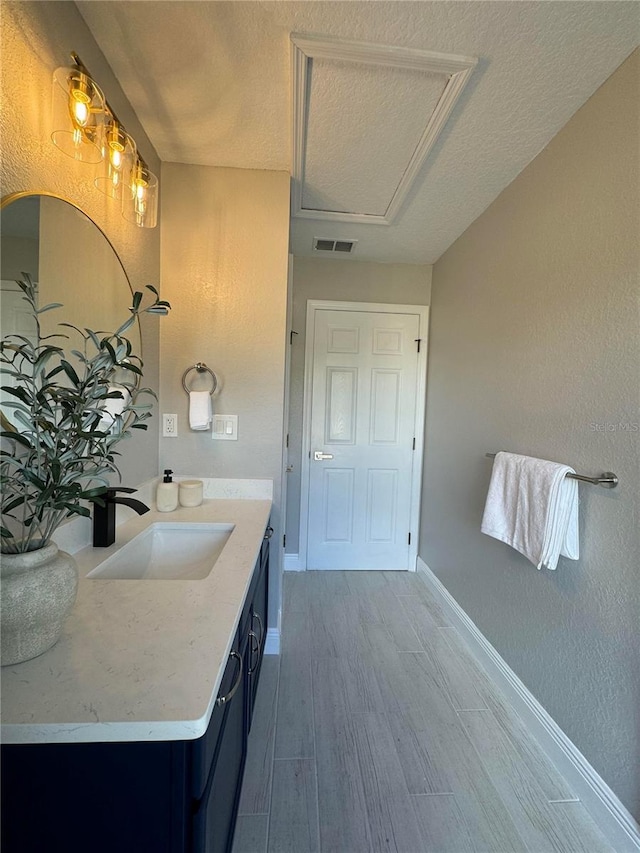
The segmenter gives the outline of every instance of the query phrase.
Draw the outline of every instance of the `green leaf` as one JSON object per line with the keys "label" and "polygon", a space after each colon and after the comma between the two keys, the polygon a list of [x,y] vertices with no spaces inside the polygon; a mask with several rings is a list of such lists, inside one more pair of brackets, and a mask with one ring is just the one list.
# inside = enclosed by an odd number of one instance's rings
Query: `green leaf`
{"label": "green leaf", "polygon": [[16,507],[24,504],[24,495],[19,495],[7,503],[2,505],[2,513],[6,514]]}
{"label": "green leaf", "polygon": [[0,437],[8,439],[17,442],[31,450],[32,444],[26,436],[18,432],[8,432],[4,431],[0,433]]}
{"label": "green leaf", "polygon": [[126,320],[118,329],[115,334],[117,335],[121,335],[135,323],[135,316],[132,316]]}
{"label": "green leaf", "polygon": [[85,517],[90,517],[90,510],[80,504],[74,504],[67,502],[62,505],[66,508],[69,509],[71,514],[76,514]]}
{"label": "green leaf", "polygon": [[53,378],[65,369],[61,366],[63,365],[59,365],[46,375],[46,379],[49,380],[53,379]]}
{"label": "green leaf", "polygon": [[17,388],[9,386],[2,386],[1,390],[18,398],[24,403],[28,405],[30,402],[30,398],[28,392],[23,388]]}
{"label": "green leaf", "polygon": [[29,482],[36,486],[42,492],[46,487],[46,483],[33,472],[28,470],[24,470],[23,475]]}
{"label": "green leaf", "polygon": [[82,499],[91,499],[105,494],[107,490],[107,486],[102,486],[100,487],[96,487],[89,489],[84,490],[82,493]]}
{"label": "green leaf", "polygon": [[81,329],[73,324],[65,322],[61,322],[57,325],[64,327],[73,329],[75,331],[80,334],[83,338],[85,337],[83,333],[82,329]]}
{"label": "green leaf", "polygon": [[62,360],[61,365],[65,373],[74,384],[76,386],[80,385],[80,380],[76,372],[71,364],[67,360]]}
{"label": "green leaf", "polygon": [[39,354],[34,364],[34,373],[40,370],[43,370],[48,362],[55,354],[63,352],[62,348],[56,347],[46,347]]}
{"label": "green leaf", "polygon": [[88,339],[91,339],[97,350],[100,348],[100,343],[98,337],[95,332],[85,327],[85,332],[87,333]]}
{"label": "green leaf", "polygon": [[113,364],[117,364],[118,361],[116,353],[113,347],[107,338],[103,338],[101,342],[101,348],[106,349],[110,356]]}
{"label": "green leaf", "polygon": [[35,313],[38,315],[46,312],[50,310],[62,307],[62,303],[50,303],[38,308]]}

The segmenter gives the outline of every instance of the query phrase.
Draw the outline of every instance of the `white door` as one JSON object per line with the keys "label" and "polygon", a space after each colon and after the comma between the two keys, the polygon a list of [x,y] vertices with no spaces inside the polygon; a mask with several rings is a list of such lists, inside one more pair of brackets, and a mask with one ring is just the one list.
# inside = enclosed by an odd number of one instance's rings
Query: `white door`
{"label": "white door", "polygon": [[420,315],[371,311],[316,310],[313,337],[307,560],[308,569],[409,569],[409,538],[412,503],[412,481],[419,361]]}

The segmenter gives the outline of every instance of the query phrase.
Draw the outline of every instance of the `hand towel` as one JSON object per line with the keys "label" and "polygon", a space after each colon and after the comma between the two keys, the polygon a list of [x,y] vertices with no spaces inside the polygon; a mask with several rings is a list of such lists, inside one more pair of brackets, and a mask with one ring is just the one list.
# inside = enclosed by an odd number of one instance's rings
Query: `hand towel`
{"label": "hand towel", "polygon": [[481,527],[482,532],[506,543],[524,555],[539,569],[543,566],[551,570],[556,569],[560,554],[574,560],[579,558],[578,515],[578,496],[577,481],[567,478],[566,474],[576,472],[571,467],[553,462],[499,451],[495,459]]}
{"label": "hand towel", "polygon": [[108,393],[119,392],[121,396],[106,398],[101,408],[102,411],[100,420],[97,428],[102,432],[112,432],[117,421],[117,416],[121,415],[123,411],[130,401],[130,393],[126,387],[118,384],[113,384],[108,386]]}
{"label": "hand towel", "polygon": [[189,391],[189,416],[190,428],[193,430],[205,430],[209,428],[213,417],[212,410],[211,396],[209,391]]}

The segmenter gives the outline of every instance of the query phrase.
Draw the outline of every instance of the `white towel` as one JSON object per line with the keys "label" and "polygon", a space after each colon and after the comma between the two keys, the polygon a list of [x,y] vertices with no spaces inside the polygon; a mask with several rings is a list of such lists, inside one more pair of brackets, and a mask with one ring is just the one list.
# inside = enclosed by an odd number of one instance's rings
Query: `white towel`
{"label": "white towel", "polygon": [[98,429],[103,432],[112,432],[117,421],[117,416],[121,414],[130,401],[130,393],[126,387],[118,384],[113,384],[108,386],[108,393],[120,392],[121,397],[107,398],[101,407],[102,412],[100,420],[98,425]]}
{"label": "white towel", "polygon": [[189,391],[189,414],[190,428],[193,430],[205,430],[209,428],[213,417],[212,410],[211,396],[209,391]]}
{"label": "white towel", "polygon": [[481,527],[482,532],[506,543],[524,555],[539,569],[543,566],[552,570],[556,569],[560,554],[574,560],[579,558],[578,509],[578,496],[577,481],[566,477],[566,473],[576,473],[571,467],[548,461],[499,451],[495,459]]}

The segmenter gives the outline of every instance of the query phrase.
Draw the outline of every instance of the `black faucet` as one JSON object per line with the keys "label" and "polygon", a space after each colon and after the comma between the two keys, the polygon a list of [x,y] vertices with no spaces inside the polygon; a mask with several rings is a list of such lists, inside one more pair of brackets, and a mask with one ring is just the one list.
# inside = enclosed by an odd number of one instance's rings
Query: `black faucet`
{"label": "black faucet", "polygon": [[115,534],[116,504],[125,505],[133,509],[140,515],[145,514],[150,508],[140,501],[129,497],[118,497],[117,492],[132,493],[137,489],[125,487],[118,488],[108,488],[99,497],[103,505],[94,500],[93,525],[93,547],[107,547],[115,542]]}

